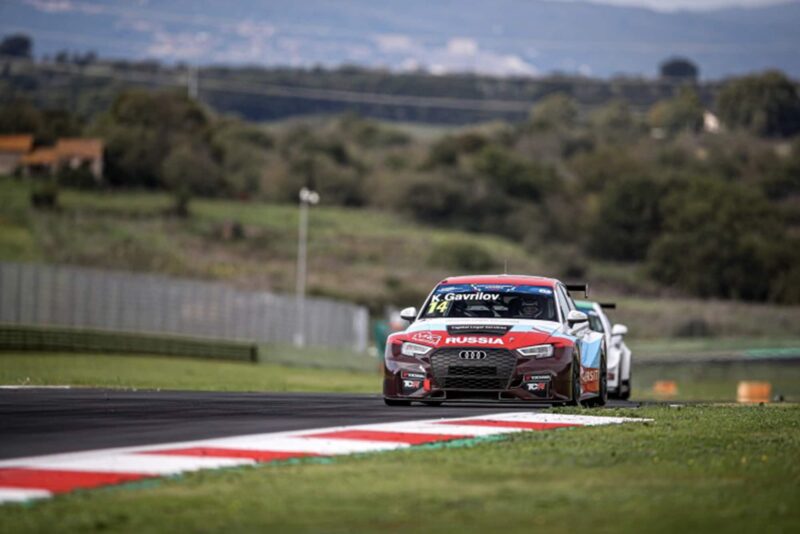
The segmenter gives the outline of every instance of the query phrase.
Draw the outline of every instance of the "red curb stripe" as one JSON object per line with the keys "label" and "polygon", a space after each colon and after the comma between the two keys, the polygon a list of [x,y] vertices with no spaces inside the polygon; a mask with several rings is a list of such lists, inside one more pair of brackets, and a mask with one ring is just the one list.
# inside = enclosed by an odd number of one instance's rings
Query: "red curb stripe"
{"label": "red curb stripe", "polygon": [[135,473],[118,473],[58,470],[53,469],[17,468],[0,468],[0,487],[8,487],[30,489],[41,489],[57,493],[80,489],[84,489],[129,482],[151,477],[147,475]]}
{"label": "red curb stripe", "polygon": [[466,435],[434,434],[426,433],[395,432],[383,431],[357,430],[346,430],[304,435],[301,437],[312,438],[323,438],[346,439],[372,441],[405,443],[411,445],[421,444],[467,438],[473,437]]}
{"label": "red curb stripe", "polygon": [[243,458],[252,459],[261,462],[265,462],[305,457],[320,456],[312,453],[275,451],[263,450],[237,449],[210,447],[192,447],[188,448],[178,448],[172,449],[154,450],[142,452],[139,454],[168,455],[231,458]]}
{"label": "red curb stripe", "polygon": [[438,424],[474,426],[512,428],[531,430],[546,430],[558,428],[584,426],[579,424],[565,423],[528,422],[473,419],[473,420],[442,421],[437,423]]}

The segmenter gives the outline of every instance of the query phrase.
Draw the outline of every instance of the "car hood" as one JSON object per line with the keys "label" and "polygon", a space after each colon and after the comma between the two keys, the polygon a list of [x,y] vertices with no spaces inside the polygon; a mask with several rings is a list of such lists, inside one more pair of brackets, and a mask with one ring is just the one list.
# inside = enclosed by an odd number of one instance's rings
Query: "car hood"
{"label": "car hood", "polygon": [[407,329],[392,336],[392,341],[410,341],[438,348],[452,346],[474,346],[516,349],[522,347],[546,343],[570,343],[570,338],[561,334],[561,325],[557,322],[519,319],[448,319],[434,318],[419,320],[410,325]]}

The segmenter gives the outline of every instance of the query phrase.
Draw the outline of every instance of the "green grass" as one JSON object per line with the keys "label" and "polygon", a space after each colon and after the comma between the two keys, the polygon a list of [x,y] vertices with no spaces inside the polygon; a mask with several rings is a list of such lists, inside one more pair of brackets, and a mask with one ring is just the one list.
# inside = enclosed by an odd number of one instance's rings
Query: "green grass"
{"label": "green grass", "polygon": [[124,388],[229,391],[282,391],[375,393],[380,391],[381,381],[377,371],[372,373],[331,369],[302,368],[267,363],[255,364],[147,356],[121,355],[26,353],[0,352],[0,385],[64,385]]}
{"label": "green grass", "polygon": [[502,440],[416,448],[404,451],[339,458],[331,462],[305,461],[199,473],[156,482],[72,494],[26,506],[11,505],[0,508],[0,530],[7,532],[96,532],[103,531],[126,532],[460,532],[637,532],[796,532],[800,527],[800,406],[695,406],[672,409],[657,407],[602,412],[607,415],[650,417],[655,422],[518,434]]}
{"label": "green grass", "polygon": [[634,387],[632,398],[639,400],[660,398],[652,392],[653,383],[658,380],[672,380],[677,383],[678,393],[674,400],[711,401],[735,401],[739,381],[768,381],[772,386],[773,396],[782,395],[786,401],[800,402],[800,363],[794,362],[783,363],[747,362],[724,363],[644,364],[634,367]]}

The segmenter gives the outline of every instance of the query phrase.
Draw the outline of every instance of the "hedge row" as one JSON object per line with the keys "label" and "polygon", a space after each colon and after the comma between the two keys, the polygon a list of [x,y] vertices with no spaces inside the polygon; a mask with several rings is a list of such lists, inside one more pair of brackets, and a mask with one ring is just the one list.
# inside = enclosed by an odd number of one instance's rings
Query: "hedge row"
{"label": "hedge row", "polygon": [[87,352],[103,352],[149,354],[255,362],[258,361],[258,346],[250,343],[200,339],[175,336],[152,335],[65,328],[11,325],[0,325],[0,350]]}

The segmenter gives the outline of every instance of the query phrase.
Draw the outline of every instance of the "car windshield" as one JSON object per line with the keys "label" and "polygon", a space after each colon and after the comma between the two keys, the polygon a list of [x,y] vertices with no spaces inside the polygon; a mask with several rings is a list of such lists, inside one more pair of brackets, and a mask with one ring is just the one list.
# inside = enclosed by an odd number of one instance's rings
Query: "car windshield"
{"label": "car windshield", "polygon": [[436,288],[423,309],[422,318],[491,318],[514,319],[531,319],[549,321],[557,321],[556,306],[552,288],[536,286],[523,286],[488,284],[443,284]]}
{"label": "car windshield", "polygon": [[588,315],[590,329],[595,332],[603,333],[604,331],[602,321],[597,313],[593,311],[586,311],[587,317]]}

